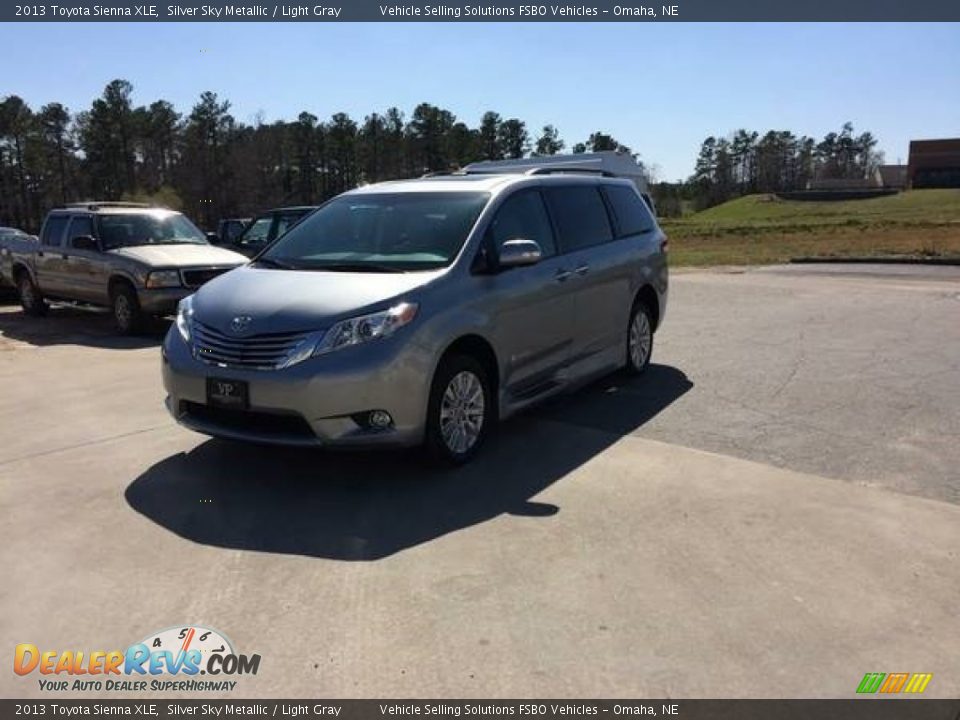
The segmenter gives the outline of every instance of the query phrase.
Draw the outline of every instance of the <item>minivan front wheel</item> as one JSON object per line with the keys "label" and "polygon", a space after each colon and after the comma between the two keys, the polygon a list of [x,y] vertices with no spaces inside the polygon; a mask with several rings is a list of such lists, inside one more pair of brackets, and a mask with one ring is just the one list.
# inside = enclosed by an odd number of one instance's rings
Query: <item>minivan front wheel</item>
{"label": "minivan front wheel", "polygon": [[426,449],[434,460],[457,465],[465,463],[476,454],[488,434],[492,419],[493,403],[488,376],[482,364],[472,357],[458,355],[446,359],[437,370],[432,386],[428,412],[426,436]]}
{"label": "minivan front wheel", "polygon": [[638,301],[633,308],[629,322],[627,340],[626,363],[627,370],[633,374],[642,374],[648,366],[652,352],[653,342],[653,330],[650,311],[642,301]]}

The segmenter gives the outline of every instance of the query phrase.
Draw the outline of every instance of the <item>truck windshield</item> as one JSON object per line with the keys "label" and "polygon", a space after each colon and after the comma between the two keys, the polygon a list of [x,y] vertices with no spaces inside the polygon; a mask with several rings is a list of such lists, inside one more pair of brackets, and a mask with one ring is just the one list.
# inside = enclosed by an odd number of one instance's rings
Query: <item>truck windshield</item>
{"label": "truck windshield", "polygon": [[410,192],[348,195],[333,200],[293,227],[260,257],[268,267],[290,269],[385,272],[433,269],[449,265],[460,250],[489,197],[488,193],[430,193]]}
{"label": "truck windshield", "polygon": [[203,233],[185,217],[178,213],[163,212],[159,213],[103,214],[99,219],[100,238],[104,249],[113,249],[132,246],[187,243],[192,244],[207,244],[206,238]]}

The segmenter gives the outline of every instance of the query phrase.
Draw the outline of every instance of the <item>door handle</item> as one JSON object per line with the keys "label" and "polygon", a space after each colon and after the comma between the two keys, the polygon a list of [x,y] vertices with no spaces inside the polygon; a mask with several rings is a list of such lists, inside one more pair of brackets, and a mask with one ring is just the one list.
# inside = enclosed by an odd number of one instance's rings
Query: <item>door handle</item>
{"label": "door handle", "polygon": [[42,251],[38,251],[37,254],[38,257],[44,257],[44,252]]}
{"label": "door handle", "polygon": [[61,257],[62,259],[67,260],[69,256],[65,253],[61,255]]}
{"label": "door handle", "polygon": [[575,268],[574,272],[579,276],[583,276],[588,273],[590,269],[589,265],[585,264]]}
{"label": "door handle", "polygon": [[571,277],[573,273],[570,271],[561,269],[556,272],[555,277],[556,282],[564,282]]}

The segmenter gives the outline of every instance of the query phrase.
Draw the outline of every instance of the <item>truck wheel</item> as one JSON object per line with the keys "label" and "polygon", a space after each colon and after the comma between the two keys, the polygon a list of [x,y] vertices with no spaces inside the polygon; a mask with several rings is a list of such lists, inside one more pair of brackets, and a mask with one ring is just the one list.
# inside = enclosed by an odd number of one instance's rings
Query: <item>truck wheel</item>
{"label": "truck wheel", "polygon": [[637,375],[642,374],[648,367],[653,347],[653,328],[650,311],[642,301],[637,301],[632,310],[628,327],[626,357],[626,368],[629,373]]}
{"label": "truck wheel", "polygon": [[494,419],[493,414],[494,403],[486,371],[482,364],[471,356],[458,355],[446,359],[437,370],[432,386],[428,409],[425,448],[430,458],[439,463],[457,465],[464,464],[476,454],[488,434]]}
{"label": "truck wheel", "polygon": [[112,307],[115,324],[119,333],[125,335],[135,334],[143,328],[144,317],[135,291],[126,284],[118,284],[112,294]]}
{"label": "truck wheel", "polygon": [[46,314],[49,306],[48,306],[39,290],[34,283],[28,273],[22,272],[17,282],[17,289],[22,307],[25,314],[33,316],[42,316]]}

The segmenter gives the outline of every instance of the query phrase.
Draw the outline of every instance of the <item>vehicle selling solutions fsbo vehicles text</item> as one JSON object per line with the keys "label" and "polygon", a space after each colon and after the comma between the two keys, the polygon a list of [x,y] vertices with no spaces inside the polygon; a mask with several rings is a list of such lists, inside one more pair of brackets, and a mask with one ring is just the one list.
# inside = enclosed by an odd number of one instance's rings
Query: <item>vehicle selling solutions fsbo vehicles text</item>
{"label": "vehicle selling solutions fsbo vehicles text", "polygon": [[499,17],[503,18],[516,17],[596,17],[600,14],[598,8],[581,5],[525,5],[517,7],[487,6],[476,6],[472,5],[460,6],[428,5],[424,6],[410,5],[379,5],[381,16],[392,18],[423,18],[440,17],[446,18],[477,17]]}

